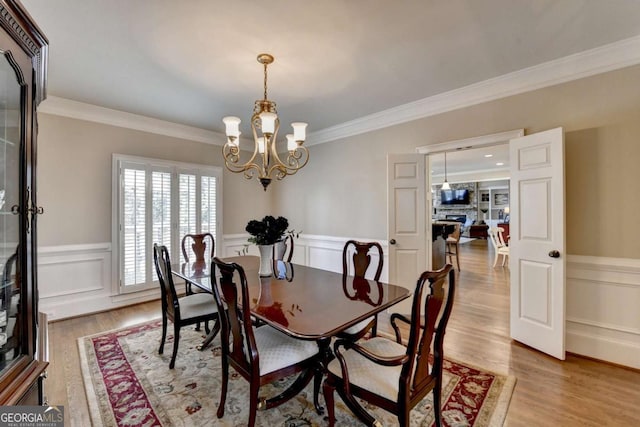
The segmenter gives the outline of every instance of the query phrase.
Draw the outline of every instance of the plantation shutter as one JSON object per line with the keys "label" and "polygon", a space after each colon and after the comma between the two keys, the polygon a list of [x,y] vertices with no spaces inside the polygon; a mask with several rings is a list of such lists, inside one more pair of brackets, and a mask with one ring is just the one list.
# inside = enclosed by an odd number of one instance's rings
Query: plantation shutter
{"label": "plantation shutter", "polygon": [[[215,243],[218,244],[217,239],[217,231],[216,224],[217,220],[216,203],[216,193],[217,178],[210,176],[201,176],[201,231],[211,233],[214,237]],[[209,259],[211,255],[211,248],[207,247],[205,255],[205,259]]]}
{"label": "plantation shutter", "polygon": [[[179,232],[180,240],[184,235],[196,233],[197,227],[196,218],[197,220],[196,211],[197,202],[196,197],[197,193],[196,188],[196,175],[192,174],[185,174],[181,173],[179,176]],[[180,254],[180,262],[184,262],[184,257],[181,251]]]}
{"label": "plantation shutter", "polygon": [[128,286],[147,282],[145,272],[147,263],[146,252],[146,223],[145,219],[146,203],[146,174],[145,170],[125,168],[122,175],[123,212],[122,219],[123,249],[123,285]]}
{"label": "plantation shutter", "polygon": [[[151,214],[152,242],[157,244],[166,246],[171,254],[171,238],[172,234],[171,213],[171,172],[152,171],[152,203]],[[152,280],[157,281],[157,274],[155,268],[152,268]]]}
{"label": "plantation shutter", "polygon": [[[113,225],[114,271],[119,272],[119,293],[133,292],[157,287],[157,276],[153,262],[153,244],[165,245],[169,249],[173,268],[179,268],[183,258],[180,243],[183,236],[188,233],[210,232],[217,238],[216,231],[220,229],[221,212],[220,199],[222,172],[220,168],[119,155],[114,155],[113,160]],[[212,248],[207,248],[208,257]]]}

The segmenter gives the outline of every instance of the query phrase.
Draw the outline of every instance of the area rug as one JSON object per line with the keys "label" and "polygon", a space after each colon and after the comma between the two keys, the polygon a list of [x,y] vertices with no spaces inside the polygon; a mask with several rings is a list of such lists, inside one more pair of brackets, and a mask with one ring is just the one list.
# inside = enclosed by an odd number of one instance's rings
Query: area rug
{"label": "area rug", "polygon": [[[196,346],[203,340],[203,335],[192,328],[183,328],[175,368],[170,371],[169,364],[173,343],[172,333],[168,334],[164,355],[158,354],[161,331],[161,321],[153,321],[148,323],[80,338],[78,342],[85,386],[93,426],[245,426],[248,420],[248,383],[231,369],[225,415],[221,420],[216,417],[220,387],[220,342],[218,337],[206,351],[197,351]],[[498,426],[503,425],[516,378],[499,375],[447,359],[443,384],[443,417],[445,426]],[[312,383],[295,398],[276,408],[258,412],[256,425],[274,427],[325,426],[327,421],[315,412],[312,402]],[[431,392],[411,413],[411,426],[433,426],[432,396]],[[336,426],[361,426],[336,394]],[[383,410],[370,406],[366,407],[386,426],[398,425],[395,417]],[[288,385],[287,380],[261,387],[260,396],[274,396]]]}
{"label": "area rug", "polygon": [[469,243],[470,242],[476,240],[476,238],[470,238],[462,236],[460,238],[458,243],[461,244]]}

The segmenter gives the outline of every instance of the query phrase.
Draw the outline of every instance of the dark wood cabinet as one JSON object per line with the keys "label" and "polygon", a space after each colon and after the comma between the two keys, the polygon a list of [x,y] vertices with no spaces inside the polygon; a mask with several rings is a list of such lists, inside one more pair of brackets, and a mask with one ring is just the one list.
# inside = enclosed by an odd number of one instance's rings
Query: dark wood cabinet
{"label": "dark wood cabinet", "polygon": [[479,224],[477,225],[471,225],[469,228],[469,237],[472,238],[478,238],[487,239],[489,226],[485,224]]}
{"label": "dark wood cabinet", "polygon": [[39,338],[42,334],[38,320],[38,296],[36,253],[37,216],[43,212],[36,199],[36,140],[37,128],[36,107],[45,96],[46,90],[45,84],[48,42],[19,1],[0,0],[0,275],[0,405],[30,404],[43,404],[43,373],[48,365],[39,354],[44,354]]}

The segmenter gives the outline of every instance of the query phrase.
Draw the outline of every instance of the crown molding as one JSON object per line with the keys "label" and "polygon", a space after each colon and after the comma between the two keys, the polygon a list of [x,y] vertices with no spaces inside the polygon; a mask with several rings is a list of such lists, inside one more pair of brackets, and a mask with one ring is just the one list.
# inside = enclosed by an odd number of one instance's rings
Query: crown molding
{"label": "crown molding", "polygon": [[50,96],[38,106],[38,112],[94,122],[156,134],[168,136],[198,142],[222,146],[226,140],[226,136],[220,133],[135,114],[107,108],[63,98]]}
{"label": "crown molding", "polygon": [[[309,146],[357,135],[431,116],[530,91],[635,65],[640,64],[640,35],[514,72],[382,111],[334,126],[309,133],[305,145]],[[37,107],[39,112],[95,122],[199,142],[223,146],[226,140],[225,135],[221,133],[111,109],[53,96],[50,96]]]}
{"label": "crown molding", "polygon": [[416,152],[423,154],[434,154],[457,150],[463,150],[483,147],[508,143],[512,139],[524,136],[524,129],[516,129],[508,131],[456,140],[416,147]]}
{"label": "crown molding", "polygon": [[447,92],[379,112],[308,134],[306,146],[314,145],[360,134],[427,117],[530,91],[635,65],[640,64],[640,35],[630,38],[547,62]]}

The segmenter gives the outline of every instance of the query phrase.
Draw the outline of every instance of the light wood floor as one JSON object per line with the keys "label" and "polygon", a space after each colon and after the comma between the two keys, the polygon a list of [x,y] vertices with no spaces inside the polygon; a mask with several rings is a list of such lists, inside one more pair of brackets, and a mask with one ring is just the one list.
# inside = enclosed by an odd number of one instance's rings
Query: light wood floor
{"label": "light wood floor", "polygon": [[[509,338],[509,284],[508,269],[492,268],[493,254],[483,239],[461,245],[461,271],[458,275],[458,290],[445,341],[445,356],[500,373],[514,375],[517,379],[506,422],[510,426],[594,426],[640,426],[640,372],[572,355],[562,362],[515,342]],[[156,301],[103,313],[50,323],[50,364],[45,392],[50,404],[65,405],[65,426],[89,426],[90,422],[80,367],[76,341],[78,337],[135,324],[160,317],[160,303]],[[386,323],[382,318],[380,328],[384,331]]]}

